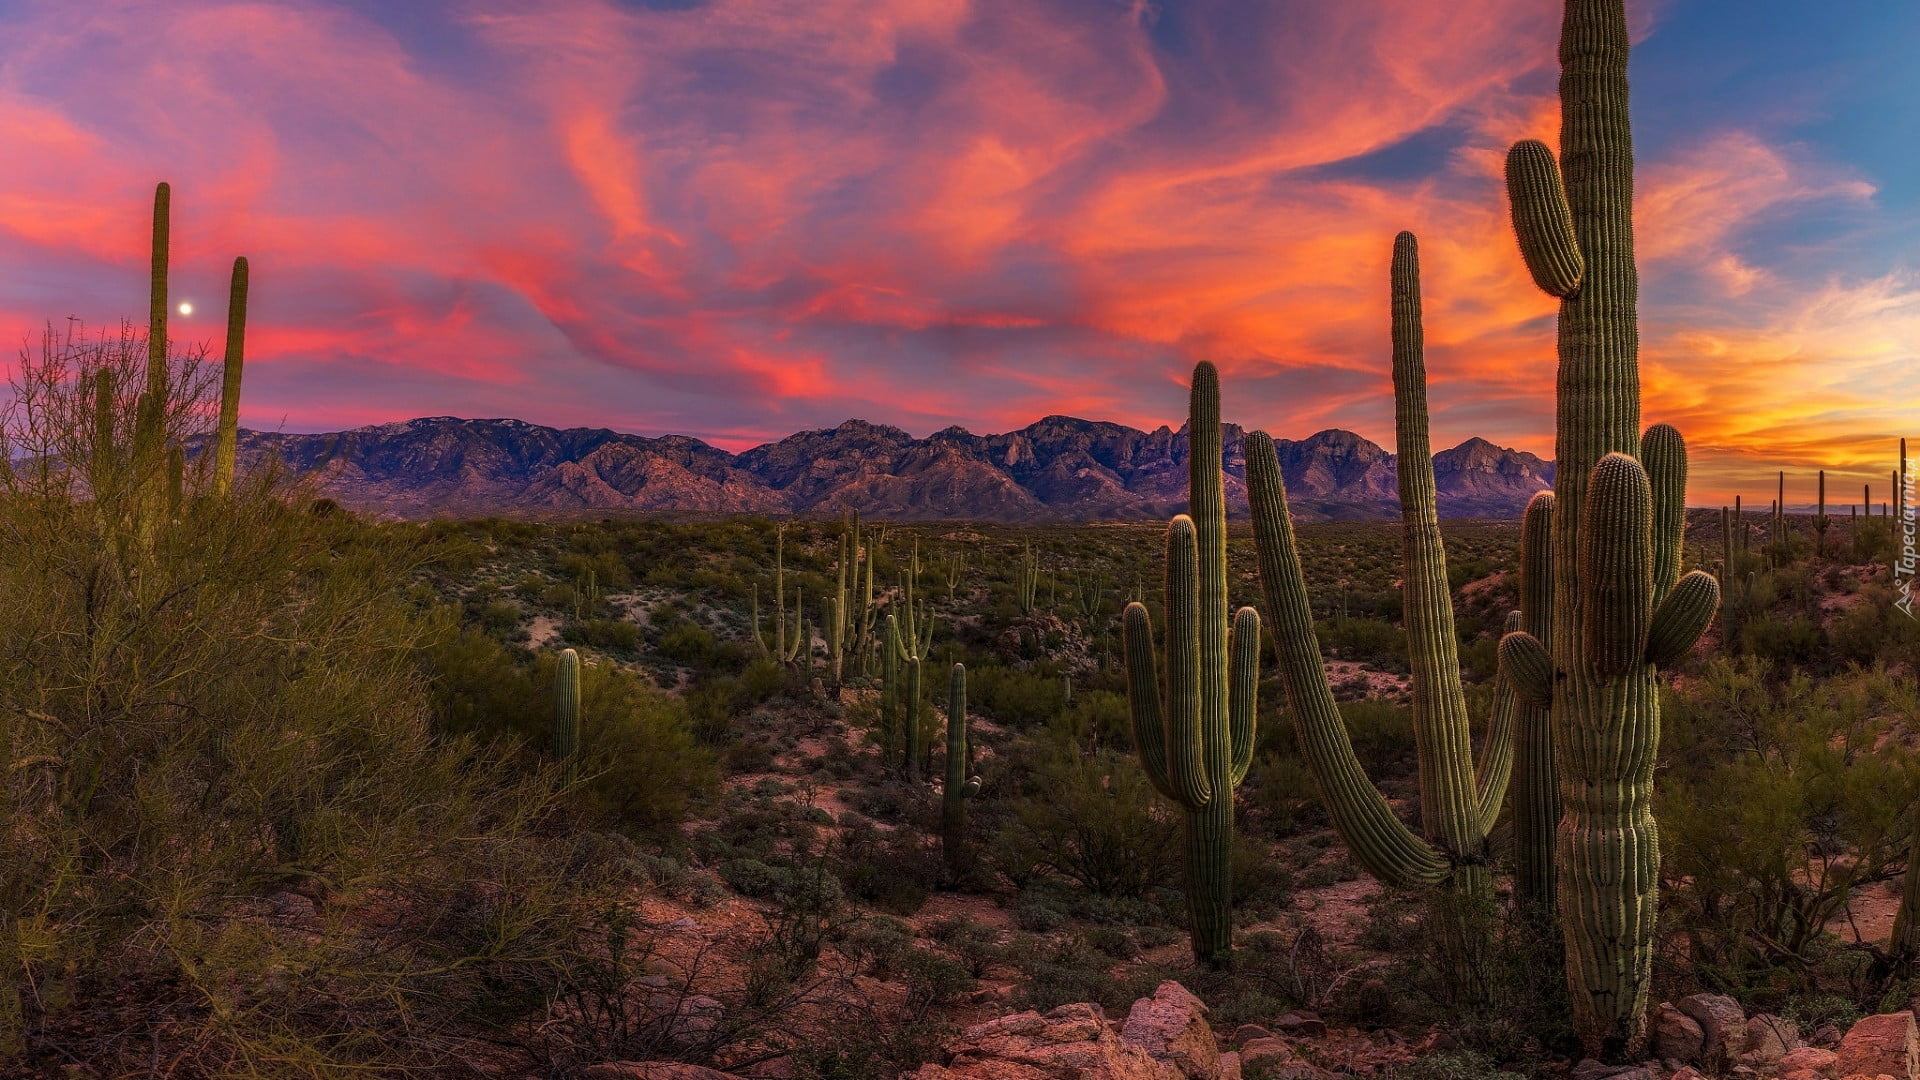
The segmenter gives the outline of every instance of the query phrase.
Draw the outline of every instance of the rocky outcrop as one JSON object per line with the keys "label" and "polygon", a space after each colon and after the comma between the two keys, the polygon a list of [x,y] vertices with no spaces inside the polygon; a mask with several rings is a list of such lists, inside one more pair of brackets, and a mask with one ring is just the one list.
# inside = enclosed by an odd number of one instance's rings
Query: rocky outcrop
{"label": "rocky outcrop", "polygon": [[1239,1056],[1222,1053],[1206,1017],[1207,1007],[1177,982],[1162,983],[1152,996],[1136,1001],[1123,1023],[1111,1021],[1099,1006],[1085,1003],[1065,1005],[1044,1014],[1032,1011],[1009,1015],[968,1029],[945,1046],[945,1061],[921,1067],[915,1080],[1240,1080]]}
{"label": "rocky outcrop", "polygon": [[[955,427],[918,440],[900,429],[852,419],[834,428],[802,432],[735,455],[684,435],[651,438],[598,429],[552,429],[515,420],[425,418],[325,434],[240,433],[240,464],[251,469],[273,456],[295,474],[312,476],[323,492],[348,508],[400,517],[502,514],[542,518],[617,513],[837,515],[846,509],[889,520],[988,520],[1013,522],[1163,519],[1185,509],[1188,436],[1164,426],[1152,431],[1052,415],[1014,433],[980,436]],[[1331,429],[1275,444],[1296,520],[1390,520],[1398,516],[1395,455],[1351,432]],[[1476,438],[1434,456],[1440,512],[1447,517],[1514,517],[1534,492],[1552,485],[1552,465]],[[1229,511],[1245,515],[1243,430],[1229,424],[1223,433]]]}

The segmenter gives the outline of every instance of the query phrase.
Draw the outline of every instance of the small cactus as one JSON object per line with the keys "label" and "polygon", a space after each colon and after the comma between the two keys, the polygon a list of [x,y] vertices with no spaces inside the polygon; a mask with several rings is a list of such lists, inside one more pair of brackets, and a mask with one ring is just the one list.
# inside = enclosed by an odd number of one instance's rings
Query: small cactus
{"label": "small cactus", "polygon": [[577,780],[580,733],[581,687],[580,659],[576,650],[568,647],[560,653],[553,694],[551,725],[551,747],[553,756],[561,770],[563,779],[570,784]]}

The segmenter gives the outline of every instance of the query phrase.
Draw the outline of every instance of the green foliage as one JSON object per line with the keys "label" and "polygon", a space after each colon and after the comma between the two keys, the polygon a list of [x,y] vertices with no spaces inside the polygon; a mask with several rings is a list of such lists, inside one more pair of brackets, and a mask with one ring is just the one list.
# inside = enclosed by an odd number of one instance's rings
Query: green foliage
{"label": "green foliage", "polygon": [[1089,756],[1056,754],[1035,761],[1021,795],[1012,801],[1010,819],[997,838],[994,853],[1003,870],[1021,879],[1053,878],[1098,895],[1137,898],[1177,878],[1178,829],[1176,821],[1152,795],[1145,777],[1132,761],[1109,751]]}
{"label": "green foliage", "polygon": [[1920,782],[1920,760],[1899,737],[1920,725],[1920,704],[1911,685],[1881,672],[1858,672],[1822,683],[1799,671],[1779,678],[1758,658],[1717,660],[1669,697],[1660,755],[1665,773],[1659,805],[1668,880],[1675,882],[1668,903],[1675,942],[1711,985],[1734,987],[1791,986],[1811,991],[1811,959],[1822,946],[1828,921],[1865,885],[1891,879],[1903,869]]}

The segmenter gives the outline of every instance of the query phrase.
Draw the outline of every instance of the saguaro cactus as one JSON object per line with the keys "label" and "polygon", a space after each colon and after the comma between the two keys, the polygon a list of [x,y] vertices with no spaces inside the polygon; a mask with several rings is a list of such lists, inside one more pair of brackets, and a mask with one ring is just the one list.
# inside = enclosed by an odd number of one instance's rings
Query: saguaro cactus
{"label": "saguaro cactus", "polygon": [[1831,522],[1826,512],[1826,487],[1824,469],[1818,472],[1817,512],[1814,521],[1816,536],[1816,546],[1815,553],[1817,557],[1823,557],[1826,549],[1826,535]]}
{"label": "saguaro cactus", "polygon": [[980,776],[972,774],[969,738],[967,727],[966,672],[963,664],[955,663],[951,669],[946,728],[946,754],[942,806],[942,837],[943,853],[951,875],[957,878],[965,871],[968,859],[968,820],[967,801],[979,792],[982,786]]}
{"label": "saguaro cactus", "polygon": [[243,256],[235,259],[231,274],[227,333],[215,459],[215,481],[217,494],[225,495],[230,491],[234,473],[237,447],[237,424],[244,358],[244,340],[249,278],[249,261]]}
{"label": "saguaro cactus", "polygon": [[1524,697],[1549,699],[1564,813],[1557,833],[1560,909],[1575,1027],[1591,1053],[1613,1057],[1634,1053],[1643,1043],[1651,968],[1658,865],[1657,836],[1651,810],[1653,764],[1659,727],[1656,667],[1689,651],[1711,619],[1718,600],[1718,583],[1700,571],[1678,577],[1686,461],[1680,434],[1663,424],[1640,433],[1636,270],[1632,234],[1633,172],[1627,78],[1629,38],[1623,0],[1565,0],[1561,45],[1562,160],[1537,140],[1515,144],[1507,159],[1508,185],[1519,248],[1537,284],[1559,301],[1552,640],[1518,630],[1501,641],[1502,666]]}
{"label": "saguaro cactus", "polygon": [[896,699],[902,730],[902,764],[909,779],[917,780],[928,755],[921,708],[923,663],[931,649],[933,622],[930,612],[916,601],[914,585],[915,573],[910,571],[902,577],[900,613],[888,616],[888,646],[904,676],[904,685]]}
{"label": "saguaro cactus", "polygon": [[[1502,680],[1480,760],[1473,757],[1438,515],[1429,439],[1417,242],[1410,232],[1396,237],[1391,269],[1393,358],[1398,462],[1404,541],[1404,601],[1413,673],[1415,741],[1420,775],[1421,832],[1405,827],[1367,777],[1354,752],[1324,671],[1274,442],[1264,431],[1249,434],[1245,451],[1256,542],[1282,680],[1305,755],[1338,830],[1357,860],[1380,880],[1400,888],[1446,884],[1455,896],[1476,904],[1491,900],[1487,831],[1500,812],[1515,764],[1515,726],[1525,728],[1518,767],[1534,774],[1522,787],[1527,806],[1517,812],[1534,868],[1527,877],[1536,896],[1551,877],[1537,868],[1552,852],[1539,821],[1551,815],[1552,739],[1534,704],[1523,709],[1510,680]],[[1555,503],[1550,495],[1536,498],[1528,510],[1520,624],[1545,632],[1550,618],[1541,599],[1552,591],[1553,570],[1541,553]],[[1451,903],[1438,911],[1449,966],[1460,979],[1453,992],[1467,998],[1478,994],[1467,952],[1477,946]]]}
{"label": "saguaro cactus", "polygon": [[147,390],[156,400],[164,400],[167,380],[166,365],[169,306],[168,293],[170,242],[170,184],[161,181],[156,187],[153,205],[150,269],[150,288]]}
{"label": "saguaro cactus", "polygon": [[566,782],[571,783],[577,778],[580,734],[581,680],[580,661],[577,651],[568,647],[560,653],[554,686],[551,721],[551,750]]}
{"label": "saguaro cactus", "polygon": [[1218,375],[1211,363],[1195,367],[1190,400],[1190,514],[1175,516],[1167,532],[1166,597],[1166,675],[1164,691],[1155,670],[1153,631],[1145,605],[1129,604],[1122,619],[1130,712],[1141,764],[1154,787],[1185,810],[1185,877],[1195,960],[1215,968],[1230,967],[1232,955],[1231,862],[1234,792],[1251,765],[1254,743],[1260,618],[1250,606],[1239,609],[1228,627],[1223,453]]}

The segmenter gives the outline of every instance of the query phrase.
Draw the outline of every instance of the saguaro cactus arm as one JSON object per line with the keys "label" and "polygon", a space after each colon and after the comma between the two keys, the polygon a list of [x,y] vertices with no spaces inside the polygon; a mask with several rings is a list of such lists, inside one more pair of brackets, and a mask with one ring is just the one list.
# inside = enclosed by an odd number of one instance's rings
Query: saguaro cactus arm
{"label": "saguaro cactus arm", "polygon": [[1247,474],[1262,581],[1265,588],[1282,679],[1305,756],[1341,837],[1357,859],[1372,875],[1389,884],[1403,888],[1440,882],[1450,870],[1449,861],[1401,822],[1360,765],[1328,684],[1313,623],[1275,447],[1266,432],[1251,432],[1246,439]]}
{"label": "saguaro cactus arm", "polygon": [[[1499,816],[1507,795],[1514,763],[1516,723],[1519,707],[1518,694],[1503,674],[1496,675],[1491,712],[1480,754],[1475,765],[1475,781],[1478,798],[1479,831],[1483,834],[1491,829]],[[1516,610],[1509,614],[1505,630],[1511,632],[1521,627],[1521,613]]]}
{"label": "saguaro cactus arm", "polygon": [[1513,687],[1522,702],[1543,707],[1551,703],[1553,678],[1552,663],[1546,647],[1530,633],[1521,630],[1508,633],[1502,637],[1498,647],[1499,669]]}
{"label": "saguaro cactus arm", "polygon": [[1228,705],[1230,756],[1228,775],[1230,785],[1237,788],[1250,769],[1255,748],[1256,700],[1259,674],[1260,622],[1257,611],[1251,607],[1242,607],[1236,612],[1228,643]]}
{"label": "saguaro cactus arm", "polygon": [[1586,663],[1601,676],[1623,676],[1645,662],[1654,588],[1653,495],[1646,472],[1635,458],[1610,452],[1594,466],[1588,486],[1580,548],[1579,577]]}
{"label": "saguaro cactus arm", "polygon": [[1669,424],[1655,424],[1642,435],[1640,461],[1648,476],[1652,494],[1654,604],[1659,604],[1678,579],[1682,562],[1685,526],[1685,490],[1688,467],[1684,441],[1679,431]]}
{"label": "saguaro cactus arm", "polygon": [[1180,802],[1180,796],[1170,781],[1166,758],[1165,715],[1161,706],[1156,651],[1149,611],[1144,604],[1136,601],[1129,604],[1123,613],[1122,631],[1130,715],[1136,749],[1144,771],[1156,790],[1171,801]]}
{"label": "saguaro cactus arm", "polygon": [[1646,660],[1657,666],[1667,665],[1690,653],[1712,621],[1720,602],[1720,588],[1718,580],[1704,571],[1693,571],[1684,576],[1655,610],[1648,634]]}
{"label": "saguaro cactus arm", "polygon": [[1524,260],[1535,283],[1547,294],[1563,299],[1578,291],[1585,273],[1585,263],[1575,235],[1574,225],[1559,169],[1551,150],[1539,140],[1524,140],[1511,146],[1506,163],[1506,179],[1513,228]]}

